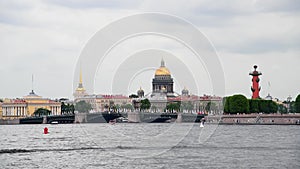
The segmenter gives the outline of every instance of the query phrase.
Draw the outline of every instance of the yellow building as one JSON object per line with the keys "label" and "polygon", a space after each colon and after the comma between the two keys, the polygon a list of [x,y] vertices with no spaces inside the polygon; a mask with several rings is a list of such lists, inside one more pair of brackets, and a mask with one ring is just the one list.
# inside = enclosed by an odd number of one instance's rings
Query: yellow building
{"label": "yellow building", "polygon": [[120,95],[97,95],[96,100],[96,110],[101,112],[106,111],[108,107],[114,106],[118,107],[119,110],[122,110],[122,107],[128,104],[132,104],[132,99],[126,96]]}
{"label": "yellow building", "polygon": [[0,120],[2,117],[2,101],[0,101]]}
{"label": "yellow building", "polygon": [[33,90],[28,94],[30,95],[25,96],[21,99],[17,98],[18,99],[5,99],[2,104],[2,118],[5,119],[10,119],[28,117],[33,115],[36,110],[40,108],[44,108],[49,110],[51,111],[51,115],[61,115],[61,103],[59,102],[54,101],[50,99],[44,98],[35,94]]}

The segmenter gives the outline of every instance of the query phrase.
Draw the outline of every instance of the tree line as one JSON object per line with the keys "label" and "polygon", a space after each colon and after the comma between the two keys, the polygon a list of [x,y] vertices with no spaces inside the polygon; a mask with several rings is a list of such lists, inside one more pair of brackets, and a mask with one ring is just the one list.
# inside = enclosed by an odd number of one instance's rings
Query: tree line
{"label": "tree line", "polygon": [[300,113],[300,94],[299,94],[294,102],[283,102],[289,106],[289,111],[287,107],[281,104],[277,104],[277,103],[271,100],[257,99],[248,99],[244,96],[239,94],[237,95],[229,96],[223,98],[224,109],[224,113],[236,114],[239,113],[263,113],[267,114],[272,113],[278,113],[276,112],[283,113]]}

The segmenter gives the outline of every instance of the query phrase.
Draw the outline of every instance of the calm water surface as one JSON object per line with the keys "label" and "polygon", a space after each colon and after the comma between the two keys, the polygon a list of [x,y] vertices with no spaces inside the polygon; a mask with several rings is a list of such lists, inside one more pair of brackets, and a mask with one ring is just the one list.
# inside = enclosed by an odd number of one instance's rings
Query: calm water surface
{"label": "calm water surface", "polygon": [[[119,124],[114,124],[116,125],[104,124],[26,125],[4,125],[0,126],[0,168],[126,168],[130,169],[135,168],[186,168],[292,168],[300,168],[300,126],[248,126],[226,125],[217,126],[215,125],[207,125],[201,129],[198,124],[181,123],[181,124],[172,123],[152,124]],[[43,134],[43,127],[48,127],[50,133],[46,135]]]}

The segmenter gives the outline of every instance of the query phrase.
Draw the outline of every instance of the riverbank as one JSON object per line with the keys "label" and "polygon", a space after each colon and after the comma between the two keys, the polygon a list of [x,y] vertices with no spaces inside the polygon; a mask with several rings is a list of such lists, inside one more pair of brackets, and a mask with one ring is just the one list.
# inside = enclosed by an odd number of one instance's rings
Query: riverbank
{"label": "riverbank", "polygon": [[[221,115],[209,116],[205,116],[205,121],[210,124],[233,125],[300,125],[300,114],[239,114],[237,115]],[[105,119],[106,116],[94,114],[77,114],[71,118],[72,123],[88,123],[86,122],[95,123],[107,123],[111,118]],[[0,125],[7,125],[24,124],[26,123],[21,123],[22,119],[0,119]],[[49,123],[54,120],[57,121],[66,121],[65,118],[69,118],[69,116],[54,116],[50,118],[43,123]],[[177,114],[173,114],[175,115],[169,118],[174,118],[173,122],[174,121],[185,123],[188,122],[195,122],[196,117],[191,116],[192,120],[175,120],[178,118]],[[106,115],[111,115],[110,113]],[[97,115],[98,119],[95,115]],[[182,114],[180,117],[182,118]],[[186,118],[186,114],[184,117]],[[29,123],[27,119],[28,125]],[[32,122],[29,124],[33,124]],[[41,124],[42,122],[38,123]],[[118,116],[114,117],[115,118]],[[67,122],[62,122],[65,123]]]}
{"label": "riverbank", "polygon": [[206,122],[209,123],[216,123],[226,125],[300,125],[300,114],[239,114],[237,115],[229,115],[213,116],[209,116],[206,118]]}

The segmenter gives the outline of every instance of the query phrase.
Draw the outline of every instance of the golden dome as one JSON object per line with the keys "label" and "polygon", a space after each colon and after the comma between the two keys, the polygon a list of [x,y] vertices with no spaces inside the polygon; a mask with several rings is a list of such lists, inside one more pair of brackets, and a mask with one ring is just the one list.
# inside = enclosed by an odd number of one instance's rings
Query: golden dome
{"label": "golden dome", "polygon": [[160,68],[156,70],[155,75],[170,75],[170,71],[165,67],[160,67]]}
{"label": "golden dome", "polygon": [[160,68],[159,68],[155,71],[155,75],[171,75],[170,70],[169,72],[168,68],[165,67],[165,64],[163,59],[162,59]]}

